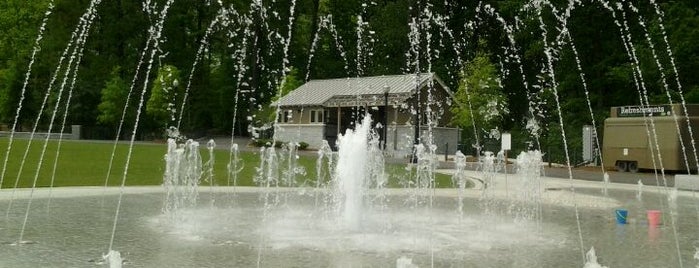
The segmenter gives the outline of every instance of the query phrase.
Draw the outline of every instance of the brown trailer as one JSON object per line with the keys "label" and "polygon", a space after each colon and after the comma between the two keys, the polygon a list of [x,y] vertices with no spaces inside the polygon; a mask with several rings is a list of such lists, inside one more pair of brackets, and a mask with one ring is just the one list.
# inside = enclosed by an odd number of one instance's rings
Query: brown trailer
{"label": "brown trailer", "polygon": [[619,171],[625,171],[636,172],[640,169],[661,169],[677,171],[697,170],[696,161],[690,136],[690,126],[695,142],[699,136],[699,105],[686,105],[689,116],[689,126],[685,115],[684,108],[679,104],[672,105],[611,107],[611,117],[606,119],[604,123],[603,156],[604,166],[609,167],[615,167]]}

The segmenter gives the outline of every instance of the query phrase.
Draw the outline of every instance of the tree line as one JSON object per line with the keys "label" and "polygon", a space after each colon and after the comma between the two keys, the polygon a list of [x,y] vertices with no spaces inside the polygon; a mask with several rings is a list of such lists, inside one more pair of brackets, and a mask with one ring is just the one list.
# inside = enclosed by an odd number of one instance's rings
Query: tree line
{"label": "tree line", "polygon": [[[465,129],[465,144],[494,128],[509,131],[536,147],[561,147],[560,134],[565,129],[572,144],[579,144],[581,126],[592,122],[588,101],[599,131],[612,106],[685,102],[699,103],[699,77],[691,74],[699,65],[699,28],[698,3],[692,0],[656,1],[591,0],[587,1],[540,1],[496,0],[485,1],[431,0],[279,0],[275,1],[211,0],[110,0],[97,3],[88,36],[84,42],[66,122],[105,129],[95,137],[112,139],[123,116],[126,129],[132,128],[136,119],[140,92],[145,92],[139,131],[144,136],[159,136],[163,129],[177,121],[181,130],[193,136],[225,134],[247,135],[248,125],[263,123],[270,118],[262,113],[272,100],[300,85],[308,79],[385,75],[432,71],[436,73],[463,103],[472,101],[474,112],[488,107],[504,113],[489,117],[454,107],[457,119],[452,123]],[[29,130],[39,117],[38,128],[48,128],[51,110],[67,100],[54,90],[45,97],[53,76],[67,70],[56,68],[82,16],[95,1],[81,0],[4,0],[0,5],[0,121],[7,128],[13,124],[19,106],[18,128]],[[156,24],[166,11],[161,34],[156,44],[149,45]],[[25,79],[39,31],[43,33],[25,88]],[[152,65],[143,60],[143,50],[155,49]],[[564,125],[559,125],[557,107],[561,107]],[[39,29],[45,18],[47,27]]]}

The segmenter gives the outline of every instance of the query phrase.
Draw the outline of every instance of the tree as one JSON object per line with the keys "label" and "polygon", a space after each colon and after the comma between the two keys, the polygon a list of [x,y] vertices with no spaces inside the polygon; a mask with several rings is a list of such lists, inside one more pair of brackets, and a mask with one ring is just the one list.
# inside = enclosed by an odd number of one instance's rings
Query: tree
{"label": "tree", "polygon": [[158,74],[155,80],[153,81],[150,95],[146,107],[146,112],[156,125],[165,128],[169,121],[175,121],[176,119],[178,103],[180,79],[180,72],[175,66],[169,65],[165,65],[158,69]]}
{"label": "tree", "polygon": [[[233,113],[237,111],[236,129],[245,129],[246,119],[276,98],[284,68],[294,68],[302,74],[290,74],[282,90],[284,94],[298,86],[293,79],[308,77],[316,79],[413,72],[410,56],[409,22],[414,18],[425,20],[420,30],[421,71],[427,71],[429,51],[431,69],[452,89],[459,89],[459,79],[472,95],[473,113],[468,109],[469,97],[462,92],[460,98],[462,115],[453,122],[471,128],[474,120],[479,130],[497,127],[514,131],[530,116],[530,98],[543,88],[553,86],[537,83],[537,77],[547,76],[547,58],[542,37],[545,33],[553,52],[556,84],[566,128],[577,129],[590,121],[587,97],[598,122],[609,113],[610,106],[639,104],[638,91],[634,80],[635,62],[628,56],[612,14],[599,3],[576,4],[564,29],[547,5],[542,5],[542,27],[534,5],[524,8],[525,2],[514,0],[483,1],[429,0],[390,1],[320,0],[239,1],[235,0],[213,1],[181,0],[170,6],[159,45],[159,60],[179,67],[182,75],[193,73],[192,81],[179,81],[190,86],[182,128],[186,131],[227,131],[231,128]],[[157,76],[144,77],[145,65],[139,61],[157,14],[144,12],[142,0],[116,0],[101,2],[86,41],[69,113],[69,124],[113,124],[121,114],[121,81],[112,73],[114,66],[122,66],[120,77],[136,84],[136,88]],[[55,1],[31,70],[27,69],[39,28],[50,1],[0,0],[0,72],[0,122],[7,124],[14,120],[26,74],[30,71],[18,124],[26,125],[36,119],[45,92],[74,30],[90,1]],[[677,0],[658,3],[665,15],[661,21],[651,3],[634,3],[638,10],[633,11],[624,3],[628,34],[632,38],[651,102],[668,102],[661,75],[665,75],[674,102],[679,102],[679,89],[661,33],[666,35],[678,70],[682,92],[690,103],[699,102],[699,77],[689,73],[699,67],[699,9],[694,0]],[[172,92],[155,91],[149,104],[149,115],[141,129],[160,127],[179,114],[183,87]],[[509,110],[511,115],[505,122],[500,115],[486,121],[487,95],[502,91],[495,100],[507,100],[507,110],[492,101],[494,111]],[[235,9],[237,16],[222,20],[204,40],[208,27],[222,7]],[[285,54],[291,3],[295,3],[291,43]],[[564,30],[570,34],[576,47],[575,54],[564,37],[561,44],[553,39]],[[644,34],[650,33],[659,61],[664,65],[661,72]],[[203,40],[207,47],[196,66],[191,63]],[[561,13],[571,1],[550,1]],[[489,79],[483,88],[475,81],[481,72]],[[149,1],[161,11],[164,1]],[[581,81],[581,73],[586,79],[587,95]],[[640,27],[639,18],[646,22],[647,29]],[[461,60],[472,59],[468,68]],[[149,89],[162,86],[157,80]],[[621,19],[621,10],[616,10],[617,19]],[[510,35],[517,45],[510,46]],[[493,7],[492,15],[484,6]]]}
{"label": "tree", "polygon": [[4,122],[9,122],[14,114],[14,110],[17,105],[15,101],[16,98],[13,93],[17,92],[16,87],[16,82],[19,81],[15,68],[9,68],[5,69],[0,69],[0,120]]}
{"label": "tree", "polygon": [[398,1],[396,2],[388,2],[384,5],[379,7],[376,13],[371,19],[371,30],[376,31],[376,37],[378,41],[373,49],[374,54],[371,58],[370,66],[368,70],[372,75],[387,74],[399,74],[405,66],[407,60],[405,54],[410,48],[408,36],[410,29],[406,22],[409,20],[408,1]]}
{"label": "tree", "polygon": [[483,53],[478,53],[475,58],[467,63],[462,72],[458,90],[455,95],[455,99],[459,105],[452,106],[452,111],[454,114],[454,123],[464,128],[473,128],[475,123],[476,131],[488,131],[499,128],[502,124],[503,116],[509,113],[507,106],[508,102],[507,98],[502,88],[496,67],[490,60],[487,54]]}
{"label": "tree", "polygon": [[16,0],[5,0],[0,2],[0,29],[3,29],[3,33],[0,37],[0,69],[2,69],[8,60],[24,60],[30,53],[36,37],[38,26],[45,15],[49,1],[45,0],[30,1]]}
{"label": "tree", "polygon": [[[48,9],[48,1],[44,0],[31,1],[13,0],[0,1],[0,28],[3,32],[0,36],[0,122],[11,124],[17,114],[16,110],[20,103],[22,88],[30,57],[42,19],[49,15],[44,14]],[[23,108],[16,123],[21,127],[28,118],[33,118],[36,113],[32,102],[33,92],[29,87],[24,93]],[[36,72],[38,63],[32,69]],[[41,60],[41,56],[37,56],[37,62]],[[34,82],[35,74],[29,82]],[[42,46],[46,42],[40,42]]]}
{"label": "tree", "polygon": [[[282,97],[286,95],[295,89],[303,85],[302,81],[299,77],[298,69],[292,67],[287,75],[286,74],[284,85],[280,89],[280,95],[274,95],[272,103],[280,98],[277,96]],[[277,106],[270,106],[270,104],[266,104],[261,107],[254,115],[254,125],[260,126],[268,123],[273,122],[276,117]]]}
{"label": "tree", "polygon": [[129,85],[120,77],[121,67],[115,67],[112,72],[110,80],[105,85],[101,92],[101,101],[98,106],[99,114],[97,119],[99,123],[106,125],[115,125],[121,120],[122,114],[128,99],[128,95]]}
{"label": "tree", "polygon": [[[281,87],[281,92],[279,96],[283,96],[282,97],[286,95],[303,84],[302,80],[299,77],[299,73],[297,68],[291,67],[288,73],[285,77],[284,83]],[[277,96],[274,96],[275,101],[277,98]]]}

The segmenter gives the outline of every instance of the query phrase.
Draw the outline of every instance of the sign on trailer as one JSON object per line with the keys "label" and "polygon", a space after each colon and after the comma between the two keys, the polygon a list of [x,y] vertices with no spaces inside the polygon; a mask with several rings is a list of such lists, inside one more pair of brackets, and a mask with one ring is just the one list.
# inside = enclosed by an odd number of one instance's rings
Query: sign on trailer
{"label": "sign on trailer", "polygon": [[661,106],[629,106],[617,107],[617,117],[634,117],[653,116],[668,116],[672,115],[672,108],[666,104]]}

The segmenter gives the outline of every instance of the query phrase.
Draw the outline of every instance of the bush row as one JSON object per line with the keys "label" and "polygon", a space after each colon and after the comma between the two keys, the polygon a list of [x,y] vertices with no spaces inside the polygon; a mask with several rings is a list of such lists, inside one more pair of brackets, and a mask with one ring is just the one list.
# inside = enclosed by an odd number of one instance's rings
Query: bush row
{"label": "bush row", "polygon": [[[272,139],[253,139],[251,143],[251,145],[255,146],[256,147],[267,147],[272,145]],[[309,144],[305,142],[299,142],[298,145],[298,149],[300,150],[304,150],[308,149]],[[285,142],[279,141],[275,141],[274,143],[274,147],[277,148],[281,148],[284,143],[285,145]]]}

